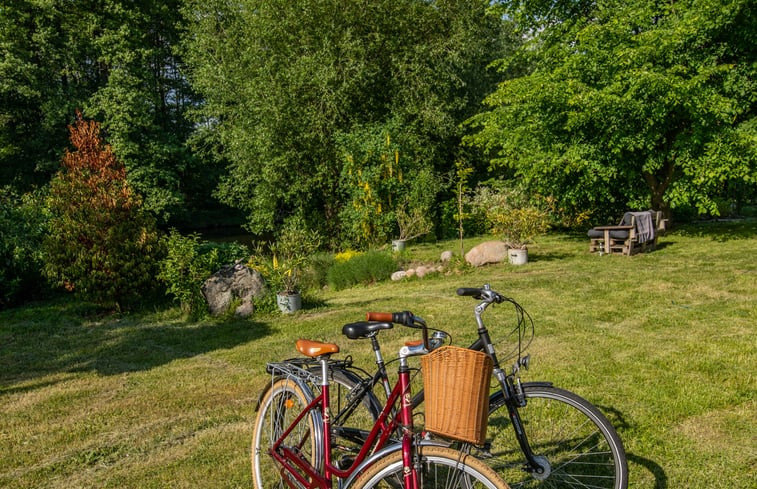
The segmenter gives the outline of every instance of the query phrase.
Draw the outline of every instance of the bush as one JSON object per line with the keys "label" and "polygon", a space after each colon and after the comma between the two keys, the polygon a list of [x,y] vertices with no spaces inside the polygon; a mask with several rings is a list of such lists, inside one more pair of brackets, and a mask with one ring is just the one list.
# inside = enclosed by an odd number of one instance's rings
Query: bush
{"label": "bush", "polygon": [[300,215],[290,218],[285,222],[274,243],[271,244],[271,251],[273,255],[271,265],[264,275],[269,280],[274,292],[292,294],[300,292],[302,277],[306,270],[313,255],[319,247],[321,242],[321,236],[317,231],[308,229],[305,221]]}
{"label": "bush", "polygon": [[207,278],[224,266],[249,256],[249,251],[245,246],[235,243],[219,243],[203,242],[196,233],[185,237],[175,230],[171,230],[164,242],[166,250],[166,256],[160,265],[159,279],[166,285],[166,293],[172,296],[179,303],[182,310],[185,314],[195,319],[207,312],[207,305],[201,290],[202,285]]}
{"label": "bush", "polygon": [[487,186],[481,185],[476,190],[472,203],[477,212],[482,212],[493,234],[500,236],[510,248],[523,249],[537,236],[546,232],[549,227],[549,218],[547,212],[530,200],[521,189],[499,185]]}
{"label": "bush", "polygon": [[315,254],[310,261],[310,265],[305,273],[303,277],[303,289],[319,289],[327,285],[328,285],[328,273],[334,263],[334,254],[324,252]]}
{"label": "bush", "polygon": [[118,307],[138,299],[148,291],[152,291],[159,252],[159,240],[154,218],[143,210],[141,198],[135,194],[127,181],[125,167],[118,162],[110,147],[101,141],[99,124],[93,121],[83,121],[80,116],[75,125],[69,127],[75,152],[66,151],[63,160],[63,169],[52,180],[48,206],[51,212],[50,231],[43,243],[46,260],[44,271],[51,282],[99,304],[114,304]]}
{"label": "bush", "polygon": [[37,298],[44,289],[44,281],[42,275],[43,258],[41,247],[47,224],[47,217],[40,194],[27,194],[20,197],[7,188],[0,188],[0,309],[15,305],[31,299]]}
{"label": "bush", "polygon": [[396,264],[394,258],[389,253],[376,251],[371,251],[363,253],[356,254],[347,260],[335,260],[333,265],[329,270],[327,278],[329,286],[337,290],[347,288],[357,284],[368,284],[388,279],[396,269]]}

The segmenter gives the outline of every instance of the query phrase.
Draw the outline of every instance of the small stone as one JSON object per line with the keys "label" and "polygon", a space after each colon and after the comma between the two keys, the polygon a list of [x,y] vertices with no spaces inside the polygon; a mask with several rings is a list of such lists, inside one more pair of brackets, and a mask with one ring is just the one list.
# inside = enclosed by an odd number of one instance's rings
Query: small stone
{"label": "small stone", "polygon": [[451,261],[453,255],[452,251],[447,250],[442,252],[440,258],[441,262],[445,263]]}
{"label": "small stone", "polygon": [[411,268],[406,271],[406,277],[411,277],[415,276],[416,272],[416,270]]}
{"label": "small stone", "polygon": [[415,271],[416,275],[420,278],[422,278],[427,275],[429,271],[428,267],[424,266],[418,266]]}
{"label": "small stone", "polygon": [[394,281],[398,281],[404,279],[406,276],[406,272],[401,270],[401,271],[394,272],[391,276],[391,280]]}

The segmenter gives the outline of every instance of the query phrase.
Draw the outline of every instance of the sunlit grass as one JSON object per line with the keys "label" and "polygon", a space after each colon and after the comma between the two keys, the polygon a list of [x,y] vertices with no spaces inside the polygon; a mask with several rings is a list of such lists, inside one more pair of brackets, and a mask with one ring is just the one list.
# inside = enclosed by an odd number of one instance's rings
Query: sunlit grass
{"label": "sunlit grass", "polygon": [[[501,265],[443,275],[319,293],[323,304],[290,317],[272,316],[248,320],[185,322],[176,309],[161,309],[118,317],[90,306],[63,301],[43,303],[0,313],[0,486],[17,488],[166,487],[250,487],[249,445],[257,393],[269,379],[264,372],[265,361],[295,356],[293,341],[301,337],[339,342],[344,352],[369,369],[372,364],[369,344],[346,340],[339,334],[343,323],[362,319],[367,310],[411,310],[452,334],[456,344],[467,343],[476,335],[472,319],[473,300],[455,296],[456,287],[488,284],[519,301],[536,321],[532,368],[525,374],[526,380],[550,380],[591,400],[616,424],[629,454],[632,488],[728,488],[753,486],[757,418],[755,370],[757,363],[757,223],[690,225],[662,238],[659,250],[632,257],[591,255],[583,236],[549,235],[530,247],[530,263],[523,267]],[[487,313],[495,338],[512,327],[513,309],[500,305]],[[435,260],[443,249],[458,250],[458,242],[410,246],[412,259]],[[416,332],[400,327],[381,335],[385,354],[390,355]]]}

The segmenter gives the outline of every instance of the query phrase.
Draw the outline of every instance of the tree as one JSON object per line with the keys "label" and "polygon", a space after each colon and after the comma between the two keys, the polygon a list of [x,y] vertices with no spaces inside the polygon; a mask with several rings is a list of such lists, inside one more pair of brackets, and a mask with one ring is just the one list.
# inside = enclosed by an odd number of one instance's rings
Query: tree
{"label": "tree", "polygon": [[0,309],[21,303],[34,298],[38,298],[47,290],[39,284],[44,282],[41,272],[43,261],[41,244],[46,232],[46,214],[43,209],[44,197],[40,192],[26,194],[22,196],[17,195],[8,187],[0,187]]}
{"label": "tree", "polygon": [[289,214],[304,214],[330,237],[340,232],[339,216],[345,204],[339,185],[345,159],[338,142],[374,126],[389,125],[401,128],[391,137],[402,144],[402,152],[432,170],[452,163],[450,156],[461,135],[458,124],[473,113],[478,102],[491,87],[492,77],[485,68],[501,51],[500,19],[487,15],[488,1],[474,0],[423,1],[415,0],[357,2],[346,0],[243,0],[239,2],[190,0],[184,11],[189,23],[185,54],[191,68],[190,79],[207,101],[202,109],[207,121],[220,135],[223,151],[230,163],[229,175],[222,181],[217,193],[223,201],[248,213],[250,229],[256,232],[271,230]]}
{"label": "tree", "polygon": [[100,27],[94,42],[97,49],[98,62],[107,68],[107,78],[90,97],[86,105],[87,113],[103,121],[103,128],[107,133],[114,152],[128,169],[130,182],[145,199],[145,207],[166,219],[180,211],[193,196],[187,190],[193,179],[201,179],[202,163],[194,159],[186,144],[194,126],[188,113],[199,102],[183,72],[183,63],[177,49],[182,28],[182,17],[179,10],[184,0],[140,1],[106,0],[99,19]]}
{"label": "tree", "polygon": [[110,147],[103,142],[100,136],[100,125],[93,121],[84,121],[80,116],[75,125],[70,126],[71,141],[75,148],[74,152],[66,151],[63,161],[63,168],[52,181],[48,205],[51,213],[50,230],[44,242],[45,272],[52,282],[83,297],[103,304],[114,303],[118,306],[135,299],[151,287],[154,282],[159,244],[154,219],[142,209],[141,197],[135,194],[127,180],[125,167],[117,160]]}
{"label": "tree", "polygon": [[[198,102],[181,70],[182,62],[175,49],[181,32],[180,0],[163,1],[85,0],[74,2],[64,0],[36,1],[9,0],[0,7],[0,178],[20,191],[48,182],[57,169],[67,138],[65,127],[73,120],[77,108],[101,120],[116,153],[129,170],[129,177],[136,189],[146,196],[145,206],[166,218],[193,200],[208,183],[200,177],[201,162],[193,158],[185,143],[195,127],[187,114]],[[202,179],[202,185],[193,184],[195,179]]]}
{"label": "tree", "polygon": [[595,2],[511,2],[506,13],[519,24],[527,41],[516,56],[499,64],[507,79],[486,100],[489,110],[471,118],[470,125],[478,131],[467,141],[488,151],[493,165],[508,167],[533,190],[554,197],[563,213],[574,216],[589,209],[599,218],[628,208],[651,206],[669,213],[671,207],[695,206],[699,211],[717,214],[716,199],[735,183],[754,189],[757,182],[757,122],[755,111],[755,46],[752,35],[757,30],[755,10],[750,0],[722,0],[671,2],[636,0]]}
{"label": "tree", "polygon": [[96,63],[91,43],[95,23],[91,12],[92,2],[33,2],[18,0],[7,0],[0,9],[0,180],[23,192],[35,186],[47,183],[58,167],[67,140],[65,128],[75,111],[102,80],[102,67]]}

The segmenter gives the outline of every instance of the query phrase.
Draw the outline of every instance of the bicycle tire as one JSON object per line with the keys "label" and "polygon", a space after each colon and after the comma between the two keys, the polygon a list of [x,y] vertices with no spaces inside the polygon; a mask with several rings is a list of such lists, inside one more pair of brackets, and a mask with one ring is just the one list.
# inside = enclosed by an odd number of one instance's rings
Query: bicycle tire
{"label": "bicycle tire", "polygon": [[[418,475],[420,488],[449,489],[509,489],[508,484],[491,468],[483,462],[468,454],[449,448],[437,446],[417,446],[417,454],[420,460]],[[350,489],[384,489],[388,488],[397,489],[404,487],[402,454],[400,450],[390,453],[369,467],[350,485]]]}
{"label": "bicycle tire", "polygon": [[622,443],[613,426],[597,408],[581,397],[568,391],[548,385],[524,384],[526,406],[518,409],[528,441],[539,462],[547,461],[548,471],[544,474],[529,474],[523,470],[524,456],[515,438],[502,391],[495,393],[490,399],[487,439],[491,445],[488,451],[479,451],[476,455],[482,457],[515,489],[555,488],[560,489],[584,488],[589,487],[600,489],[626,489],[628,485],[628,472],[626,455]]}
{"label": "bicycle tire", "polygon": [[[278,439],[283,432],[291,423],[308,405],[307,398],[298,384],[288,378],[279,378],[274,380],[261,399],[252,435],[251,461],[253,482],[256,489],[268,489],[289,487],[280,472],[278,463],[269,453],[272,442]],[[296,450],[315,467],[319,467],[319,458],[316,447],[319,437],[316,432],[316,420],[313,415],[308,415],[287,438],[289,447],[301,447]]]}

